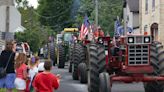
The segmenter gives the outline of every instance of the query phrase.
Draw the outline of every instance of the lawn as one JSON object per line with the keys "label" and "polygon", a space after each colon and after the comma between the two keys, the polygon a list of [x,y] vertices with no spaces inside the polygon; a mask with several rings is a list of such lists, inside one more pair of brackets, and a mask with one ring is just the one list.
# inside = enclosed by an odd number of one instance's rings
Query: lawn
{"label": "lawn", "polygon": [[[0,89],[0,92],[6,92],[6,90],[4,89]],[[13,92],[17,92],[15,88]]]}

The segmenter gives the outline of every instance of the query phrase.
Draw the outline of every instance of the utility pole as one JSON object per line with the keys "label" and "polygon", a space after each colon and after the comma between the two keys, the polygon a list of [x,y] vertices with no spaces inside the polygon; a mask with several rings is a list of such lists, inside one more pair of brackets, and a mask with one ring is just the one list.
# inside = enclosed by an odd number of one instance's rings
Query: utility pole
{"label": "utility pole", "polygon": [[10,27],[9,20],[9,6],[6,6],[6,32],[9,32],[9,25]]}
{"label": "utility pole", "polygon": [[30,32],[32,30],[33,26],[33,7],[30,7],[30,23],[31,21],[30,26]]}
{"label": "utility pole", "polygon": [[96,26],[98,26],[98,0],[95,0],[95,18]]}
{"label": "utility pole", "polygon": [[[127,32],[127,7],[122,8],[125,10],[123,10],[124,12],[123,14],[124,18],[124,36],[126,36]],[[124,0],[124,3],[127,3],[126,0]]]}
{"label": "utility pole", "polygon": [[9,20],[10,21],[9,17],[10,15],[10,10],[9,1],[7,0],[6,3],[7,3],[6,6],[6,28],[5,33],[6,31],[5,35],[5,39],[6,41],[10,39],[8,36],[9,36],[9,32],[10,28],[9,30],[10,24]]}

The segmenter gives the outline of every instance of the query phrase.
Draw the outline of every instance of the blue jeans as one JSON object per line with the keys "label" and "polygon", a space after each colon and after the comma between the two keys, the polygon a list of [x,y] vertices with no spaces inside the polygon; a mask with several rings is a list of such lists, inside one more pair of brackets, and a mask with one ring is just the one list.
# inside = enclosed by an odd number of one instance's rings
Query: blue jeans
{"label": "blue jeans", "polygon": [[8,73],[4,78],[0,79],[0,88],[5,88],[10,89],[15,88],[14,82],[16,77],[16,74],[14,73]]}

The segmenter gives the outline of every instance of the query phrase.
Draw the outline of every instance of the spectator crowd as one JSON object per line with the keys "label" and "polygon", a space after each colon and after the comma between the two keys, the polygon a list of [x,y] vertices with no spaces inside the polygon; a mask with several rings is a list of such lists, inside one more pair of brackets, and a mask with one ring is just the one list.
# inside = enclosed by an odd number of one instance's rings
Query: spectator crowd
{"label": "spectator crowd", "polygon": [[[51,74],[52,64],[49,60],[45,60],[44,62],[40,62],[40,60],[38,56],[33,56],[29,58],[27,58],[27,56],[25,53],[21,52],[16,52],[16,44],[18,44],[14,41],[8,41],[7,43],[6,41],[5,49],[1,52],[0,59],[0,89],[3,88],[7,89],[6,90],[6,92],[13,92],[13,89],[16,88],[18,92],[54,92],[54,89],[58,89],[60,81],[60,76],[58,75],[54,75],[52,72]],[[4,73],[1,72],[5,70],[5,76]]]}

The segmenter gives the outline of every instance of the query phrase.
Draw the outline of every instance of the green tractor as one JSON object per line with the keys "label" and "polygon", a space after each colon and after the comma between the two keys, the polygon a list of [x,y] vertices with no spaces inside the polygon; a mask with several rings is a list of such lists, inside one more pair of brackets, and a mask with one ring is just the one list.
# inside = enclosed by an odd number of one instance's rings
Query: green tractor
{"label": "green tractor", "polygon": [[64,68],[65,66],[65,62],[69,60],[69,55],[70,53],[69,52],[70,48],[74,42],[74,40],[73,36],[78,33],[78,28],[65,28],[63,32],[62,33],[62,39],[61,43],[58,43],[57,46],[57,60],[58,68]]}

